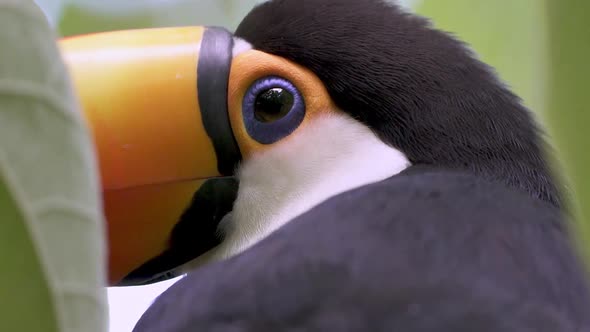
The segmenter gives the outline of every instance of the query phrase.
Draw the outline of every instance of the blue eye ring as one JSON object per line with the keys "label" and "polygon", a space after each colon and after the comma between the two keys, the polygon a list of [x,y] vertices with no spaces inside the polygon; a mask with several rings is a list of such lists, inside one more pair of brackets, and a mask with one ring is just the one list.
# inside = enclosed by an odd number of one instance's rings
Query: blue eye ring
{"label": "blue eye ring", "polygon": [[[243,99],[242,112],[245,127],[247,132],[253,139],[262,144],[272,144],[291,134],[302,122],[305,116],[306,110],[304,98],[294,84],[284,78],[277,76],[268,76],[256,80],[248,89]],[[259,96],[273,89],[281,89],[292,96],[292,105],[285,115],[280,118],[273,121],[265,122],[260,120],[256,115],[257,100]]]}

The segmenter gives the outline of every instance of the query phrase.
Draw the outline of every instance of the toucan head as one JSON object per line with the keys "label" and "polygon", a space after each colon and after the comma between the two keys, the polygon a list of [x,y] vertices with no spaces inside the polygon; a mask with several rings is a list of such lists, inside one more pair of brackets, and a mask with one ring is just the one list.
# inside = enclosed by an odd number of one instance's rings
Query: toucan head
{"label": "toucan head", "polygon": [[234,33],[218,27],[180,27],[108,32],[65,38],[60,44],[94,140],[99,161],[109,242],[109,280],[111,285],[151,282],[189,261],[203,262],[226,258],[247,248],[293,218],[329,198],[347,190],[394,176],[414,164],[468,171],[518,189],[556,205],[560,202],[542,152],[542,143],[532,116],[487,66],[475,58],[463,44],[447,34],[431,27],[428,21],[381,0],[272,0],[253,8]]}

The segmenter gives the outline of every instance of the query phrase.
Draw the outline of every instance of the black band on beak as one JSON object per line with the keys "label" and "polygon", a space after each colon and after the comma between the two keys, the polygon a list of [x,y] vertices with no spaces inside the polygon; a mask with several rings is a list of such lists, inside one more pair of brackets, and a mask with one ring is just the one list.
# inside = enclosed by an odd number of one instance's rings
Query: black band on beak
{"label": "black band on beak", "polygon": [[241,154],[232,130],[228,110],[228,89],[230,70],[233,57],[233,35],[225,29],[216,27],[208,27],[204,33],[200,51],[197,76],[198,96],[202,117],[203,125],[208,135],[212,140],[218,160],[218,170],[223,175],[232,175],[241,158]]}

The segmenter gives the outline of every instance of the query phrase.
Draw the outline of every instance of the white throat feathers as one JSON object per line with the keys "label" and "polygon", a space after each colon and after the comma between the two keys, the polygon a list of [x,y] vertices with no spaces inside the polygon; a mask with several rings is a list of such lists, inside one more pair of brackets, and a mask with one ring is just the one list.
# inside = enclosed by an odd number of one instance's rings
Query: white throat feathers
{"label": "white throat feathers", "polygon": [[237,198],[231,213],[224,217],[218,228],[224,239],[222,243],[183,267],[184,272],[209,262],[225,259],[240,253],[254,245],[285,224],[331,197],[352,189],[383,180],[397,174],[411,165],[404,154],[380,140],[369,128],[339,110],[317,118],[305,127],[298,130],[285,140],[243,162],[237,173],[240,184]]}

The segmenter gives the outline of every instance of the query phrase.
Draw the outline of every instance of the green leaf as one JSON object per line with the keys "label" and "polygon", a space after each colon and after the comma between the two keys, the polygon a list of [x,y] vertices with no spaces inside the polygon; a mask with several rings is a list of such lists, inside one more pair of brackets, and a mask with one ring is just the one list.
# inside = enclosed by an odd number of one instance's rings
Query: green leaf
{"label": "green leaf", "polygon": [[0,331],[52,332],[107,331],[106,291],[102,288],[106,279],[105,264],[104,224],[102,220],[96,163],[91,142],[80,114],[52,31],[45,17],[32,0],[0,0],[0,108],[0,259],[2,263],[0,278],[0,297],[3,301],[0,309]]}
{"label": "green leaf", "polygon": [[[0,330],[5,331],[44,331],[51,332],[58,331],[50,292],[44,274],[43,268],[35,250],[32,239],[26,226],[25,217],[13,198],[13,194],[9,192],[5,183],[0,180],[0,239],[2,246],[0,253],[0,261],[3,265],[0,290],[0,298],[4,300],[0,307]],[[6,173],[2,168],[0,172]]]}

